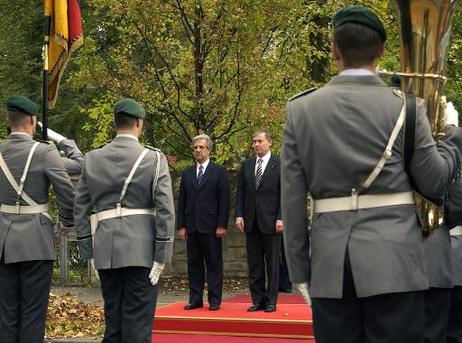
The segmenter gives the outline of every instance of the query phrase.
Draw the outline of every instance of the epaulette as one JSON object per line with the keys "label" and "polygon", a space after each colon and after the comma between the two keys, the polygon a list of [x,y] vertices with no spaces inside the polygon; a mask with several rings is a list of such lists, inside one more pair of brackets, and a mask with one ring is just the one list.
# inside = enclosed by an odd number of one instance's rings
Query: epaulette
{"label": "epaulette", "polygon": [[404,94],[401,90],[397,89],[393,89],[393,93],[398,97],[400,98],[404,98]]}
{"label": "epaulette", "polygon": [[145,148],[161,153],[163,152],[159,149],[154,147],[153,147],[149,145],[144,145]]}
{"label": "epaulette", "polygon": [[302,96],[313,92],[317,90],[318,88],[316,87],[314,87],[299,93],[295,95],[288,99],[290,100],[287,101],[291,101]]}
{"label": "epaulette", "polygon": [[109,143],[111,142],[107,142],[105,143],[104,143],[96,147],[95,150],[98,149],[100,149],[104,147]]}
{"label": "epaulette", "polygon": [[51,143],[52,145],[52,142],[47,140],[35,139],[35,141],[46,144],[50,145]]}

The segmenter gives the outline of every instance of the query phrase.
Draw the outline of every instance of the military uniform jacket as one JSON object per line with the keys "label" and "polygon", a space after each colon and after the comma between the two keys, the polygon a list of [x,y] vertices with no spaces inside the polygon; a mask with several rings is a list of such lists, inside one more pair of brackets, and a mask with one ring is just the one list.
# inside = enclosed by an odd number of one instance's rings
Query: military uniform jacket
{"label": "military uniform jacket", "polygon": [[[37,260],[54,260],[55,256],[53,234],[51,221],[42,214],[12,214],[0,212],[0,256],[3,255],[5,263],[10,263]],[[32,159],[23,191],[39,204],[44,204],[48,202],[48,194],[50,182],[53,187],[57,200],[61,222],[66,226],[73,226],[72,206],[74,195],[74,189],[64,167],[63,161],[58,151],[54,145],[42,143],[37,147]],[[30,136],[21,134],[13,134],[0,144],[0,151],[7,165],[18,184],[23,171],[31,148],[35,142]],[[0,204],[11,205],[16,205],[17,195],[2,171],[0,171]],[[20,201],[22,205],[27,205],[24,201]]]}
{"label": "military uniform jacket", "polygon": [[[403,102],[381,79],[375,76],[345,76],[336,76],[324,87],[314,92],[293,98],[287,105],[282,152],[282,212],[285,225],[284,238],[289,270],[292,281],[297,283],[310,281],[312,297],[342,298],[343,271],[345,252],[348,247],[356,290],[359,297],[366,297],[380,294],[428,289],[428,281],[424,259],[421,230],[413,205],[405,205],[315,214],[312,221],[311,248],[307,236],[307,192],[315,199],[350,196],[352,188],[357,188],[371,172],[381,157],[400,112]],[[422,194],[430,198],[437,198],[443,195],[450,180],[454,178],[460,160],[459,149],[453,142],[453,136],[449,135],[446,140],[435,145],[431,135],[429,124],[422,107],[419,107],[416,120],[415,149],[410,168],[413,180]],[[359,194],[386,194],[411,191],[410,180],[404,169],[402,157],[403,139],[400,135],[393,146],[393,153],[374,183]]]}
{"label": "military uniform jacket", "polygon": [[454,286],[462,286],[462,236],[458,235],[459,236],[451,236],[452,256],[452,277],[453,277],[452,281]]}
{"label": "military uniform jacket", "polygon": [[68,139],[64,139],[57,144],[57,145],[60,150],[64,152],[65,156],[63,160],[64,160],[64,164],[65,168],[69,175],[76,176],[80,175],[82,167],[84,161],[84,157],[82,153],[76,144],[74,140]]}
{"label": "military uniform jacket", "polygon": [[[446,207],[445,218],[448,226],[451,228],[462,225],[462,178],[460,174],[458,178],[449,187],[448,195],[446,203]],[[452,284],[456,286],[462,286],[462,235],[450,236],[451,247],[452,269]]]}
{"label": "military uniform jacket", "polygon": [[92,151],[86,155],[82,173],[76,189],[74,208],[77,236],[83,257],[88,259],[94,257],[96,269],[111,269],[134,266],[151,267],[154,260],[160,263],[164,263],[170,260],[173,243],[174,221],[174,207],[170,175],[165,157],[161,153],[160,168],[157,184],[153,190],[153,183],[156,171],[157,160],[156,151],[149,151],[138,167],[128,188],[122,206],[128,208],[155,208],[156,216],[144,215],[136,215],[109,219],[99,222],[94,238],[94,248],[92,249],[91,231],[88,216],[93,210],[98,212],[115,208],[120,196],[124,182],[138,157],[144,148],[140,143],[133,138],[121,136],[115,138],[112,142],[101,148]]}
{"label": "military uniform jacket", "polygon": [[424,241],[424,247],[425,259],[427,268],[430,287],[439,288],[452,288],[453,284],[452,276],[451,239],[449,233],[449,228],[444,225],[432,232],[431,236]]}

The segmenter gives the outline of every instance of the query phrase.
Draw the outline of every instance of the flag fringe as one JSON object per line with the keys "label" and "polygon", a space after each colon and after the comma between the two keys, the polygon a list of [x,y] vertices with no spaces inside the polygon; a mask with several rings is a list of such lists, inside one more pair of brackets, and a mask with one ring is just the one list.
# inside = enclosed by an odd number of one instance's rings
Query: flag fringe
{"label": "flag fringe", "polygon": [[49,108],[52,109],[56,104],[57,98],[58,100],[59,86],[60,82],[66,68],[70,60],[72,52],[73,52],[83,45],[83,34],[82,32],[70,45],[70,51],[63,51],[54,67],[50,72],[50,80],[53,80],[49,84],[49,98],[48,96],[49,104]]}

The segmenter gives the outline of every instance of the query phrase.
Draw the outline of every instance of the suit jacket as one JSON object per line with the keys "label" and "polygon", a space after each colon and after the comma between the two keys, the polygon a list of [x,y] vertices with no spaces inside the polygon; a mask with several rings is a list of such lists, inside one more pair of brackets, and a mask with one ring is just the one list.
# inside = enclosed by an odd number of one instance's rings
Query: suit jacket
{"label": "suit jacket", "polygon": [[248,159],[242,163],[239,173],[236,200],[235,217],[244,217],[245,231],[251,230],[256,219],[258,221],[258,225],[262,233],[269,234],[274,234],[276,220],[281,219],[280,192],[280,160],[272,154],[263,173],[258,189],[255,189],[255,171],[256,157]]}
{"label": "suit jacket", "polygon": [[94,238],[94,246],[92,250],[90,226],[88,216],[93,210],[97,212],[116,208],[124,182],[138,157],[145,148],[137,141],[127,137],[116,137],[112,142],[101,148],[91,151],[86,155],[81,177],[77,185],[74,209],[77,237],[83,257],[88,259],[94,257],[96,269],[112,269],[131,266],[152,267],[153,261],[164,263],[170,261],[173,244],[174,220],[174,207],[170,175],[167,162],[163,154],[160,154],[160,167],[157,185],[153,185],[156,171],[157,157],[155,151],[149,151],[140,164],[129,185],[121,207],[134,208],[155,208],[156,216],[142,215],[136,215],[110,219],[99,222]]}
{"label": "suit jacket", "polygon": [[[4,254],[5,263],[10,263],[37,260],[54,260],[55,256],[52,223],[48,218],[41,214],[9,214],[0,212],[0,256]],[[68,175],[65,170],[62,158],[54,145],[42,143],[37,147],[32,159],[23,191],[39,204],[48,203],[48,193],[50,184],[52,185],[57,198],[60,220],[66,226],[73,226],[72,206],[74,195],[74,189]],[[35,142],[30,136],[13,134],[0,144],[0,150],[7,166],[18,183],[24,169],[29,152]],[[0,173],[0,204],[15,205],[18,196],[1,170]],[[22,205],[26,205],[25,201],[21,201]]]}
{"label": "suit jacket", "polygon": [[[414,205],[406,205],[316,214],[312,218],[311,249],[307,236],[307,193],[315,199],[350,196],[352,188],[357,188],[373,169],[383,152],[399,115],[404,100],[376,76],[335,76],[326,86],[314,92],[294,97],[287,105],[282,152],[282,208],[285,224],[284,239],[290,275],[293,282],[311,282],[312,297],[341,298],[345,252],[348,247],[358,297],[364,297],[388,293],[421,290],[428,288],[428,280],[424,258],[420,224],[417,218]],[[429,198],[439,198],[445,193],[448,184],[455,176],[460,163],[460,148],[456,145],[460,137],[460,131],[455,130],[444,140],[435,145],[423,107],[419,105],[416,117],[415,148],[410,168],[413,181],[421,192]],[[412,190],[409,179],[404,169],[402,156],[403,140],[400,135],[393,146],[393,153],[374,183],[360,194],[385,194]]]}
{"label": "suit jacket", "polygon": [[182,174],[179,193],[177,217],[177,228],[186,228],[188,233],[200,232],[201,233],[214,233],[218,227],[227,228],[229,216],[229,179],[228,174],[222,166],[209,162],[199,186],[197,182],[196,171],[196,164],[185,169]]}

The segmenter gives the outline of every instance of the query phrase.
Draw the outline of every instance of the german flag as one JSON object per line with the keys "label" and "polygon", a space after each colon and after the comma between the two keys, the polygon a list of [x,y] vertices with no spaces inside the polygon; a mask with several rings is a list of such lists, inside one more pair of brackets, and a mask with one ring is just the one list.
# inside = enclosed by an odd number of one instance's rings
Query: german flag
{"label": "german flag", "polygon": [[51,30],[49,39],[48,62],[49,73],[48,94],[49,108],[53,108],[57,99],[59,84],[60,80],[66,66],[70,59],[71,53],[79,48],[83,43],[83,35],[82,20],[78,0],[44,0],[44,8],[45,16],[51,17]]}

